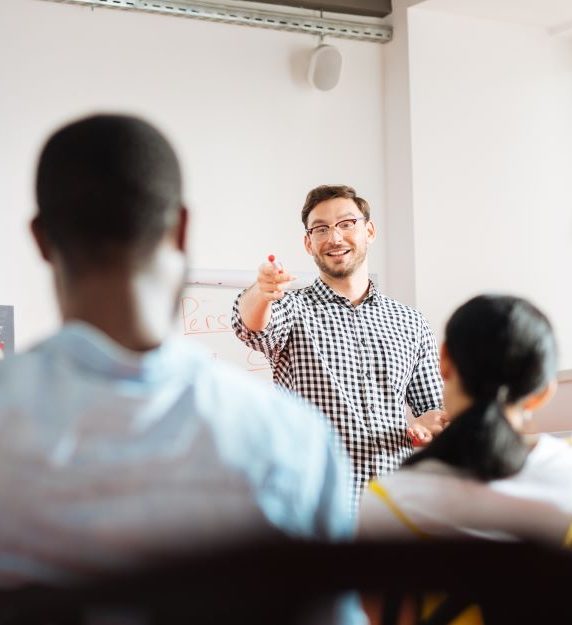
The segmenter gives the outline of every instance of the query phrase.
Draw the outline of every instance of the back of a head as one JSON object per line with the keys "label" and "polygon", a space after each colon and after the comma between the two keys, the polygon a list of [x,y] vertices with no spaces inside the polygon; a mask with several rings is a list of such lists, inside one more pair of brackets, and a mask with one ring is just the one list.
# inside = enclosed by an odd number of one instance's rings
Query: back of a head
{"label": "back of a head", "polygon": [[133,117],[118,115],[98,115],[79,120],[60,129],[49,138],[41,153],[38,164],[36,186],[39,219],[50,244],[57,248],[67,266],[80,270],[89,266],[114,261],[119,253],[130,257],[143,255],[154,246],[169,227],[174,223],[182,201],[182,187],[180,167],[173,148],[162,134],[147,122]]}
{"label": "back of a head", "polygon": [[496,399],[501,388],[506,388],[506,402],[515,403],[532,392],[539,390],[555,377],[557,364],[557,351],[554,333],[546,316],[529,302],[521,298],[503,295],[481,295],[470,300],[455,311],[446,326],[445,341],[449,355],[459,373],[465,392],[477,401],[488,402]]}
{"label": "back of a head", "polygon": [[448,428],[425,449],[410,459],[406,464],[413,464],[427,458],[435,458],[457,467],[485,481],[518,473],[526,458],[527,452],[521,438],[511,426],[505,416],[504,410],[505,404],[513,404],[548,385],[557,375],[557,349],[554,333],[546,316],[529,302],[521,298],[503,295],[481,295],[470,300],[455,311],[446,326],[445,343],[449,357],[457,371],[464,391],[474,402],[471,408],[454,419]]}

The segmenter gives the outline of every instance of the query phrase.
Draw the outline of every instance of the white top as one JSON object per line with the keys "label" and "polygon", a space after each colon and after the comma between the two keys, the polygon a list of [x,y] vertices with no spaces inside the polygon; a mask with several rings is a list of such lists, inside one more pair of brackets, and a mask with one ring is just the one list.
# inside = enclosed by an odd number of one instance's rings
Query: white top
{"label": "white top", "polygon": [[9,358],[0,364],[0,587],[32,580],[52,581],[128,563],[155,552],[233,540],[276,527],[293,535],[329,539],[348,537],[354,526],[348,514],[348,471],[334,453],[324,422],[307,406],[211,358],[195,346],[171,339],[158,349],[141,354],[125,350],[87,324],[72,323],[32,351]]}
{"label": "white top", "polygon": [[572,522],[572,448],[565,441],[543,434],[529,454],[522,471],[511,477],[486,483],[461,475],[454,469],[436,460],[427,460],[411,467],[406,467],[392,475],[372,483],[364,498],[360,514],[359,532],[362,537],[391,536],[410,538],[414,535],[422,537],[435,536],[470,536],[497,539],[511,539],[528,538],[545,540],[562,545]]}

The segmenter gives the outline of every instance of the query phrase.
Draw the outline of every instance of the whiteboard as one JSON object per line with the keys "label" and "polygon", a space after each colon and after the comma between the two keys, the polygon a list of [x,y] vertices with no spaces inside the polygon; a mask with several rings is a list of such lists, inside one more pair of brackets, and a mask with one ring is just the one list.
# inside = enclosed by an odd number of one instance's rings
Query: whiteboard
{"label": "whiteboard", "polygon": [[197,340],[211,353],[213,358],[231,362],[262,378],[272,380],[270,365],[264,355],[246,347],[236,336],[231,326],[232,307],[234,300],[242,289],[236,287],[197,285],[188,284],[185,288],[181,296],[179,320],[179,326],[183,336]]}

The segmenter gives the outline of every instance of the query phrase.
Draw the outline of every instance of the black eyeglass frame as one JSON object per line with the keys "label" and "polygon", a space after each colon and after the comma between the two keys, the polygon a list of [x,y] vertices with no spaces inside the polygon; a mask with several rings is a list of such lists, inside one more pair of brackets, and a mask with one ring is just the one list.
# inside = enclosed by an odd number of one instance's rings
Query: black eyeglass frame
{"label": "black eyeglass frame", "polygon": [[353,222],[353,226],[346,231],[352,231],[355,227],[358,221],[363,221],[361,220],[369,221],[364,217],[358,217],[356,218],[350,218],[344,219],[339,221],[334,224],[320,224],[315,226],[311,228],[306,228],[306,234],[311,237],[313,232],[317,229],[327,227],[328,229],[324,234],[324,236],[328,236],[332,228],[344,232],[337,227],[341,224],[347,222]]}

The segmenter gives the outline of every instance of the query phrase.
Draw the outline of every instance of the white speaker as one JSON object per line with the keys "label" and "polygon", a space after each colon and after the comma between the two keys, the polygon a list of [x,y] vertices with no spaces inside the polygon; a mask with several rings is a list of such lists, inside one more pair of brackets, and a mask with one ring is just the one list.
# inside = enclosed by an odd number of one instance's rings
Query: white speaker
{"label": "white speaker", "polygon": [[308,79],[311,85],[319,90],[326,91],[333,89],[338,84],[341,72],[342,62],[342,56],[338,49],[332,45],[320,44],[313,52],[311,56],[308,73]]}

